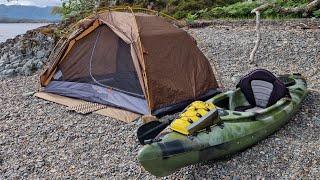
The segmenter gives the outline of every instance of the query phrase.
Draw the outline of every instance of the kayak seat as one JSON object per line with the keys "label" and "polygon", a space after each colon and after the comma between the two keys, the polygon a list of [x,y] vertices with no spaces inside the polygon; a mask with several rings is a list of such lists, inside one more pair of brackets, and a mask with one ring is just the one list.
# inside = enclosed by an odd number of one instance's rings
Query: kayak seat
{"label": "kayak seat", "polygon": [[237,86],[239,87],[246,98],[250,105],[248,106],[242,106],[234,108],[237,111],[251,111],[250,109],[254,110],[269,107],[275,104],[280,99],[289,95],[287,87],[274,75],[270,72],[264,69],[257,69],[242,78]]}

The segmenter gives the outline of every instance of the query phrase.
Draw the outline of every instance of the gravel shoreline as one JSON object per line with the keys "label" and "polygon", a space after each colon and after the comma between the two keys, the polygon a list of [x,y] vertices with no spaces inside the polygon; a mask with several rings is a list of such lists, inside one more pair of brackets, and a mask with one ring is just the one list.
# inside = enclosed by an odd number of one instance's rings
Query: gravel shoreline
{"label": "gravel shoreline", "polygon": [[[138,152],[141,147],[136,138],[135,131],[140,125],[136,122],[128,124],[119,122],[114,119],[92,114],[85,116],[70,112],[61,106],[32,97],[28,92],[36,91],[38,87],[37,80],[38,75],[25,77],[23,76],[0,79],[0,179],[26,178],[31,179],[45,179],[49,177],[59,178],[104,179],[154,179],[156,178],[141,168],[136,158]],[[287,179],[291,178],[314,179],[320,176],[320,142],[319,138],[320,126],[320,92],[311,91],[302,105],[301,110],[287,125],[274,134],[251,148],[223,160],[203,163],[187,167],[165,178],[168,179],[233,179]],[[266,68],[278,74],[298,72],[304,75],[312,89],[320,89],[320,30],[304,30],[296,28],[285,28],[279,25],[269,24],[263,27],[263,33],[261,45],[257,54],[257,60],[259,67]],[[243,25],[243,23],[227,23],[199,29],[188,29],[189,33],[195,37],[201,49],[209,59],[211,64],[215,64],[225,89],[232,89],[239,78],[253,68],[248,65],[249,54],[254,44],[255,34],[253,25]]]}

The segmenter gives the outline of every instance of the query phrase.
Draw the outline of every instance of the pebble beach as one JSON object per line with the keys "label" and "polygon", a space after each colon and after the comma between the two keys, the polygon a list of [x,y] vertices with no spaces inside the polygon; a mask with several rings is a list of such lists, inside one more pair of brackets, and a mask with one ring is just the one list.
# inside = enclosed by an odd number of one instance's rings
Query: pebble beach
{"label": "pebble beach", "polygon": [[[32,93],[38,90],[38,78],[40,69],[35,74],[27,76],[22,73],[12,77],[0,77],[0,179],[45,179],[49,178],[64,179],[157,179],[142,168],[136,159],[140,146],[136,137],[136,129],[141,125],[138,121],[127,124],[114,119],[94,114],[82,115],[68,111],[65,107],[33,97]],[[265,68],[279,75],[289,73],[300,73],[306,78],[310,92],[302,104],[300,111],[291,119],[289,123],[274,134],[250,148],[224,159],[202,163],[186,167],[163,179],[316,179],[320,177],[320,45],[320,29],[304,29],[298,28],[301,22],[293,20],[282,22],[267,21],[262,23],[262,35],[261,44],[256,57],[256,62],[259,68]],[[197,40],[199,47],[209,60],[224,90],[233,90],[240,77],[257,67],[249,63],[249,55],[254,45],[255,37],[254,21],[216,21],[209,27],[185,29]]]}

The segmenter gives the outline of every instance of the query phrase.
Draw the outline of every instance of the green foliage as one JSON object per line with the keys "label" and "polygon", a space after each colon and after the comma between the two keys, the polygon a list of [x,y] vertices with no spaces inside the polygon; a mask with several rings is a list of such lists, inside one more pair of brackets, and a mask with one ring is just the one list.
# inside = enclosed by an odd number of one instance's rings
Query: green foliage
{"label": "green foliage", "polygon": [[194,14],[188,13],[186,18],[186,22],[190,24],[191,23],[192,23],[199,17],[197,13]]}
{"label": "green foliage", "polygon": [[[251,10],[263,4],[259,1],[255,1],[251,2],[246,1],[244,2],[239,2],[226,6],[213,7],[210,11],[202,16],[202,17],[207,18],[251,18],[255,16],[255,15],[250,12],[253,11]],[[284,7],[288,7],[286,8],[305,6],[310,1],[306,0],[274,0],[271,2],[274,2],[278,5]],[[289,15],[279,14],[276,10],[272,9],[268,9],[262,13],[262,17],[265,18],[298,18],[302,17],[302,14],[291,14]],[[314,15],[315,17],[317,13],[315,11]]]}
{"label": "green foliage", "polygon": [[252,10],[261,4],[257,2],[251,2],[253,3],[247,2],[239,2],[228,6],[212,8],[208,15],[206,16],[217,18],[223,17],[226,18],[248,18],[253,16],[253,14],[251,12]]}
{"label": "green foliage", "polygon": [[[253,18],[254,14],[251,13],[252,9],[256,8],[262,4],[261,1],[255,0],[257,1],[249,2],[246,0],[117,0],[116,4],[121,6],[126,5],[130,5],[142,7],[146,7],[152,3],[154,9],[168,14],[178,19],[182,19],[185,18],[187,22],[192,22],[199,18],[208,18],[206,19],[215,18]],[[71,18],[80,19],[87,15],[92,13],[94,8],[96,4],[96,0],[62,0],[62,7],[54,8],[53,12],[55,13],[62,14],[64,18]],[[268,0],[284,7],[295,7],[304,6],[311,0]],[[262,18],[289,18],[302,17],[302,14],[284,15],[280,14],[272,9],[268,9],[262,13]],[[109,6],[110,0],[100,0],[99,6]],[[320,10],[313,12],[312,16],[320,17]]]}
{"label": "green foliage", "polygon": [[320,10],[316,10],[318,11],[314,11],[313,14],[314,16],[320,18]]}
{"label": "green foliage", "polygon": [[[80,19],[92,13],[95,6],[101,6],[101,5],[108,6],[110,1],[108,0],[100,0],[100,4],[99,3],[98,5],[96,0],[60,0],[62,1],[62,5],[61,7],[57,7],[53,9],[53,13],[61,14],[62,15],[64,19],[69,18],[73,18]],[[132,2],[130,1],[124,1],[124,0],[121,2],[125,3]]]}
{"label": "green foliage", "polygon": [[303,6],[309,3],[309,0],[275,0],[274,2],[279,5],[283,7],[294,7]]}
{"label": "green foliage", "polygon": [[190,13],[194,14],[197,13],[203,9],[205,9],[213,7],[225,5],[241,1],[242,0],[182,0],[178,1],[175,1],[175,3],[171,4],[168,5],[171,6],[173,10],[171,12],[169,11],[168,13],[173,15],[175,18],[180,19],[187,17],[188,14]]}
{"label": "green foliage", "polygon": [[[154,9],[158,10],[171,15],[178,19],[187,18],[188,14],[190,19],[190,14],[196,14],[200,17],[202,13],[201,10],[218,6],[228,5],[236,2],[240,2],[243,0],[118,0],[116,5],[135,5],[143,7],[147,7],[151,2],[154,4]],[[62,14],[64,18],[74,17],[81,18],[85,14],[92,11],[95,5],[95,0],[62,0],[62,8],[54,8],[54,13]],[[108,0],[100,0],[100,5],[108,6]]]}

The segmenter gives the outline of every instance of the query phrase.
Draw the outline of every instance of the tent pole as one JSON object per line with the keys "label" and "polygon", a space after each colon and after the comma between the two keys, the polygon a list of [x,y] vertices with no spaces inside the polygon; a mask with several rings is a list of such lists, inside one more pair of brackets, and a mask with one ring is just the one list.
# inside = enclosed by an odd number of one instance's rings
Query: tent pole
{"label": "tent pole", "polygon": [[138,40],[139,50],[142,57],[143,65],[143,69],[142,76],[145,82],[145,87],[146,99],[148,103],[149,109],[150,115],[151,113],[151,108],[150,110],[151,104],[149,96],[148,84],[149,84],[147,79],[145,75],[144,76],[145,72],[145,68],[144,55],[142,49],[141,38],[139,33],[139,29],[137,23],[137,21],[132,8],[128,6],[127,9],[128,7],[128,9],[132,14],[134,18],[137,31],[138,31]]}

